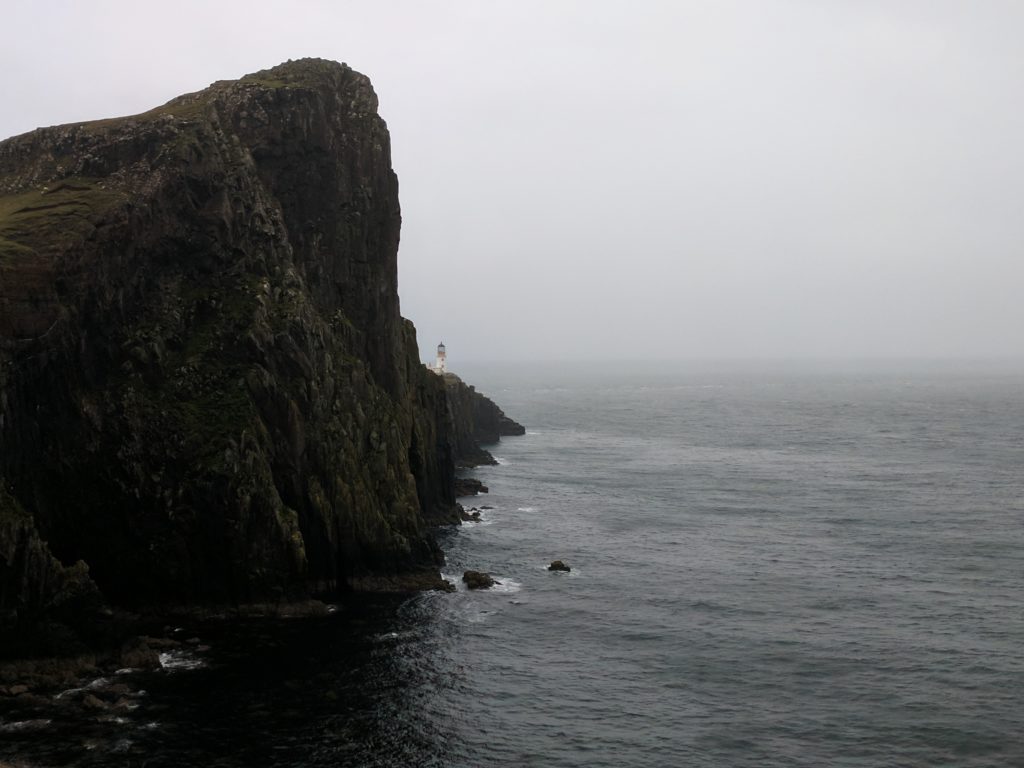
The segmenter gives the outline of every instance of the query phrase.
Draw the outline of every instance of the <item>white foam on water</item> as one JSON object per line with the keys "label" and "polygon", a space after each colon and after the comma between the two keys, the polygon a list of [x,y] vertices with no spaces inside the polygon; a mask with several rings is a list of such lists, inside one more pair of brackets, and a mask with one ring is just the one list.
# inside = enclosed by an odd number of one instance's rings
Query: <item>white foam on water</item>
{"label": "white foam on water", "polygon": [[98,719],[103,722],[112,723],[118,725],[122,725],[126,724],[130,722],[130,720],[124,717],[120,716],[103,716]]}
{"label": "white foam on water", "polygon": [[522,512],[535,512],[537,508],[528,506],[526,507],[519,507],[518,506],[517,511]]}
{"label": "white foam on water", "polygon": [[497,583],[493,587],[483,591],[508,594],[519,592],[522,588],[522,584],[511,579],[504,577],[495,575],[493,577]]}
{"label": "white foam on water", "polygon": [[49,719],[31,719],[22,721],[15,721],[7,723],[0,723],[0,732],[13,732],[29,730],[39,730],[47,727],[53,722]]}
{"label": "white foam on water", "polygon": [[207,666],[204,661],[195,657],[188,650],[171,650],[173,651],[161,652],[158,656],[161,668],[169,672],[198,669]]}
{"label": "white foam on water", "polygon": [[502,457],[494,456],[494,458],[498,465],[502,466],[506,466],[510,463],[508,459]]}
{"label": "white foam on water", "polygon": [[404,639],[415,635],[415,633],[411,631],[401,632],[401,633],[392,631],[378,634],[373,637],[373,640],[378,643],[383,642],[393,642],[400,639]]}
{"label": "white foam on water", "polygon": [[55,700],[63,699],[68,696],[72,696],[79,693],[109,684],[109,679],[103,677],[99,677],[86,684],[85,686],[77,687],[62,691],[55,696]]}
{"label": "white foam on water", "polygon": [[443,573],[442,571],[441,577],[447,582],[454,585],[458,591],[464,591],[467,589],[461,578],[461,575],[457,574]]}

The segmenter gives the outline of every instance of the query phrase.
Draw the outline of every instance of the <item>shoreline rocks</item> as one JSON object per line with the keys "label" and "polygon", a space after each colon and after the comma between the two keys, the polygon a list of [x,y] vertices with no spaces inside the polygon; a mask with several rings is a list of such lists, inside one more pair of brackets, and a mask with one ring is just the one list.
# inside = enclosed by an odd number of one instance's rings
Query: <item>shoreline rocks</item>
{"label": "shoreline rocks", "polygon": [[480,493],[489,493],[489,488],[480,481],[473,478],[456,478],[455,483],[455,493],[456,497],[474,496]]}
{"label": "shoreline rocks", "polygon": [[463,522],[479,522],[481,519],[481,512],[475,507],[467,511],[460,506],[460,517]]}
{"label": "shoreline rocks", "polygon": [[502,582],[496,580],[488,573],[470,570],[468,570],[463,573],[462,581],[466,584],[468,589],[475,590],[482,589],[486,589],[499,584]]}

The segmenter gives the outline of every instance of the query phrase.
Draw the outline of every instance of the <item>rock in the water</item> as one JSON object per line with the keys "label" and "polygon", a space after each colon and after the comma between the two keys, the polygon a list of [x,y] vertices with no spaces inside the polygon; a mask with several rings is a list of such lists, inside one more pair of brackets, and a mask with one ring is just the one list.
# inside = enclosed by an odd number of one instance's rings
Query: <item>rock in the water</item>
{"label": "rock in the water", "polygon": [[462,579],[469,589],[486,589],[501,583],[491,577],[488,573],[469,570],[465,571]]}
{"label": "rock in the water", "polygon": [[481,513],[475,508],[469,511],[462,510],[460,514],[462,521],[467,522],[479,522],[481,518]]}
{"label": "rock in the water", "polygon": [[548,566],[548,570],[551,571],[570,572],[571,570],[570,566],[569,566],[561,560],[555,560]]}
{"label": "rock in the water", "polygon": [[97,697],[91,694],[87,694],[83,697],[82,702],[83,706],[89,709],[106,709],[108,705]]}

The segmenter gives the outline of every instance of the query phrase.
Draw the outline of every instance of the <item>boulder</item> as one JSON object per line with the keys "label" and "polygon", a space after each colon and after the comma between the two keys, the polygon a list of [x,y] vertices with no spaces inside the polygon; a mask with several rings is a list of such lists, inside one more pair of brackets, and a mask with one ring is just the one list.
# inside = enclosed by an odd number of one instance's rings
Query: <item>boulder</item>
{"label": "boulder", "polygon": [[469,570],[465,571],[462,579],[469,589],[486,589],[501,583],[493,578],[488,573]]}
{"label": "boulder", "polygon": [[83,697],[82,702],[83,706],[88,709],[105,709],[109,706],[93,694],[87,694]]}
{"label": "boulder", "polygon": [[567,564],[560,560],[554,560],[548,567],[548,571],[570,572],[571,568]]}

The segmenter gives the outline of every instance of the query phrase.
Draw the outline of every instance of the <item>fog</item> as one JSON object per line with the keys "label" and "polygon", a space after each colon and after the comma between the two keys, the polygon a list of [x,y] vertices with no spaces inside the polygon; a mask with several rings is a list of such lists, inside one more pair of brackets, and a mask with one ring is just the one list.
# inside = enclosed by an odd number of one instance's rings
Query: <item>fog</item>
{"label": "fog", "polygon": [[139,112],[206,85],[307,55],[344,61],[372,78],[391,132],[394,164],[400,180],[404,224],[399,261],[403,313],[417,324],[424,360],[443,339],[453,368],[462,360],[1019,357],[1024,351],[1024,258],[1024,100],[1024,4],[1017,2],[707,0],[703,2],[239,2],[154,4],[50,2],[6,4],[0,130],[4,138],[39,126]]}

